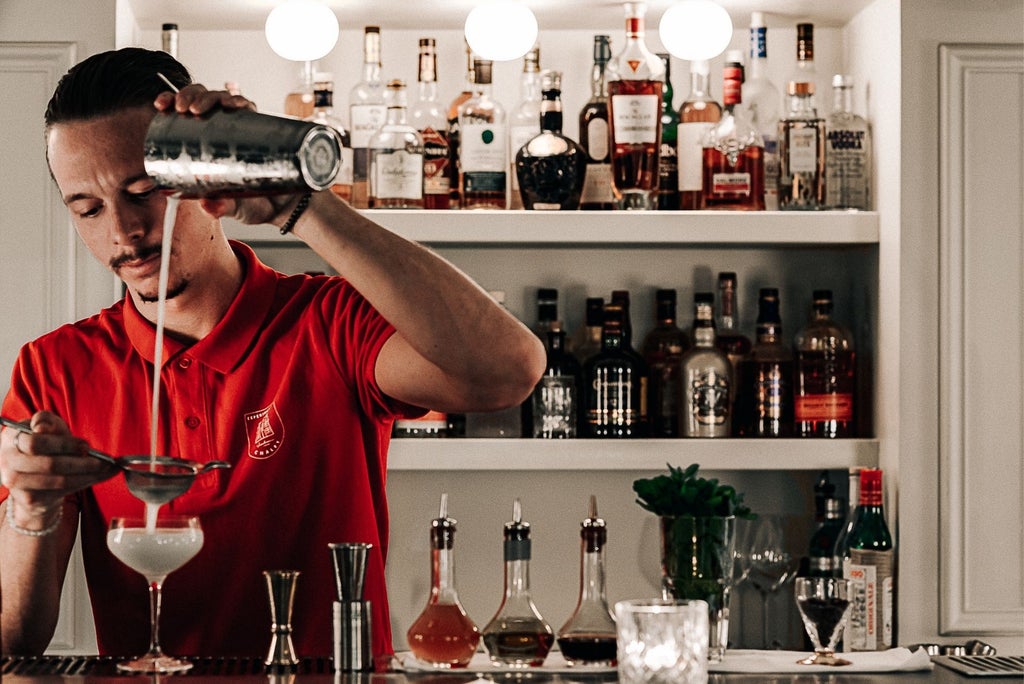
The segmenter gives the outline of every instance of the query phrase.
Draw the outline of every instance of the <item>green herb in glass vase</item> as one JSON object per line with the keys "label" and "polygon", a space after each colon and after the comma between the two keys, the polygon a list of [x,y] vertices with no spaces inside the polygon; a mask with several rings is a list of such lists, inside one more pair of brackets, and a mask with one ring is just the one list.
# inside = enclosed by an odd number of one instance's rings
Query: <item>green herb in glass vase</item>
{"label": "green herb in glass vase", "polygon": [[729,593],[733,572],[736,518],[750,519],[755,516],[743,502],[743,495],[729,485],[720,484],[717,479],[707,479],[697,476],[699,464],[693,464],[684,470],[668,464],[669,474],[634,481],[633,488],[641,507],[659,516],[661,541],[662,591],[664,598],[702,600],[708,602],[710,625],[709,662],[718,662],[723,658],[728,639]]}

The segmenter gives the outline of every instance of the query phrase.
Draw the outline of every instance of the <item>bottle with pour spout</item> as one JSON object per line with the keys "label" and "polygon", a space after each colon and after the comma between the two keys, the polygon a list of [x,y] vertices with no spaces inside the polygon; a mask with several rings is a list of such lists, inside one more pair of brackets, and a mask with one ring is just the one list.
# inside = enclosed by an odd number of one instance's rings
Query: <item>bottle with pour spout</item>
{"label": "bottle with pour spout", "polygon": [[616,625],[608,607],[605,588],[604,549],[607,539],[606,521],[598,517],[596,497],[591,494],[588,515],[581,523],[580,589],[578,602],[575,611],[558,632],[557,641],[562,654],[569,666],[613,666],[617,663]]}
{"label": "bottle with pour spout", "polygon": [[484,643],[493,664],[506,667],[523,668],[541,666],[554,642],[554,632],[535,606],[530,593],[529,566],[531,555],[530,524],[522,520],[521,501],[517,497],[513,504],[513,519],[504,525],[504,560],[505,564],[504,595],[497,612],[482,632]]}
{"label": "bottle with pour spout", "polygon": [[462,606],[455,585],[454,558],[453,547],[457,521],[447,516],[448,494],[443,492],[440,501],[439,517],[431,521],[431,591],[426,606],[407,631],[407,639],[411,651],[415,657],[437,668],[463,668],[468,666],[480,640],[479,630]]}

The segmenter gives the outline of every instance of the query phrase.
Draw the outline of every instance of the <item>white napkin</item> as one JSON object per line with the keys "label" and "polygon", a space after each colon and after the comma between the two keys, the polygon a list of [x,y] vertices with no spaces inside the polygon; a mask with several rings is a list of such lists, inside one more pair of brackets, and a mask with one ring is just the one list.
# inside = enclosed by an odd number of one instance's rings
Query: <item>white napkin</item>
{"label": "white napkin", "polygon": [[[519,668],[492,664],[487,652],[479,652],[474,655],[467,668],[461,668],[454,671],[461,672],[502,673],[510,672],[575,673],[607,673],[616,671],[616,667],[596,666],[580,666],[570,667],[559,651],[552,651],[548,655],[543,665],[539,667]],[[421,671],[442,672],[446,670],[436,668],[430,664],[418,659],[410,652],[397,652],[396,657],[405,671],[417,672]]]}
{"label": "white napkin", "polygon": [[803,665],[797,664],[797,661],[808,656],[809,652],[795,651],[747,650],[728,650],[720,663],[711,664],[709,668],[710,672],[730,673],[813,673],[878,672],[931,670],[933,665],[925,649],[919,649],[913,653],[903,646],[883,651],[869,652],[846,652],[836,655],[852,662],[850,665],[840,667]]}

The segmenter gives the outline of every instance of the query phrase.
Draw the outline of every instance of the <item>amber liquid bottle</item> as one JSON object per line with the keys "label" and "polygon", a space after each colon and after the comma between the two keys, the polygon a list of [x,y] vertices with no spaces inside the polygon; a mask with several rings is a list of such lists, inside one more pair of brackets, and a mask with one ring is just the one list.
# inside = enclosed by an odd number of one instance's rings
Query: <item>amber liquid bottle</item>
{"label": "amber liquid bottle", "polygon": [[423,170],[423,196],[425,209],[449,209],[451,175],[449,170],[450,152],[445,113],[437,98],[436,41],[432,38],[421,38],[419,42],[419,59],[418,78],[419,94],[416,102],[409,112],[409,121],[422,137],[424,147]]}
{"label": "amber liquid bottle", "polygon": [[856,382],[854,345],[852,335],[832,319],[833,299],[831,290],[816,290],[813,294],[811,319],[797,335],[794,343],[795,351],[794,415],[797,436],[834,438],[855,436],[855,390]]}
{"label": "amber liquid bottle", "polygon": [[706,209],[764,210],[764,144],[760,133],[746,120],[746,116],[741,107],[741,69],[737,66],[727,64],[724,69],[723,102],[725,109],[719,122],[710,128],[702,142],[702,207]]}
{"label": "amber liquid bottle", "polygon": [[592,76],[591,81],[592,94],[590,99],[581,110],[579,116],[579,129],[580,145],[586,150],[588,157],[586,177],[582,194],[580,208],[584,210],[610,210],[614,208],[611,186],[611,158],[609,148],[609,130],[608,97],[606,78],[606,67],[611,57],[610,38],[606,35],[595,35],[594,39]]}
{"label": "amber liquid bottle", "polygon": [[736,272],[719,272],[718,277],[718,314],[715,346],[726,354],[733,370],[731,379],[732,387],[736,387],[736,369],[738,365],[749,353],[752,347],[751,340],[739,330],[737,279]]}
{"label": "amber liquid bottle", "polygon": [[690,67],[691,90],[680,108],[677,132],[677,156],[680,210],[697,210],[702,208],[703,166],[703,139],[709,128],[721,118],[722,108],[711,96],[709,90],[709,63],[705,61],[693,61]]}
{"label": "amber liquid bottle", "polygon": [[479,630],[463,609],[455,587],[454,555],[453,548],[457,521],[447,516],[447,493],[441,495],[440,516],[432,521],[430,534],[431,546],[431,592],[425,608],[409,628],[407,638],[410,649],[415,657],[438,668],[462,668],[468,666],[480,639]]}
{"label": "amber liquid bottle", "polygon": [[793,358],[791,348],[783,342],[778,290],[774,288],[762,288],[759,295],[759,311],[756,326],[756,340],[749,355],[740,362],[738,370],[738,387],[733,427],[738,436],[763,438],[768,437],[786,437],[792,434],[793,408],[792,379],[793,369]]}
{"label": "amber liquid bottle", "polygon": [[682,355],[690,348],[688,335],[677,326],[677,297],[675,289],[659,289],[656,293],[656,324],[645,337],[640,349],[649,371],[647,408],[649,413],[650,437],[679,437],[679,413],[681,402],[681,390],[680,367]]}

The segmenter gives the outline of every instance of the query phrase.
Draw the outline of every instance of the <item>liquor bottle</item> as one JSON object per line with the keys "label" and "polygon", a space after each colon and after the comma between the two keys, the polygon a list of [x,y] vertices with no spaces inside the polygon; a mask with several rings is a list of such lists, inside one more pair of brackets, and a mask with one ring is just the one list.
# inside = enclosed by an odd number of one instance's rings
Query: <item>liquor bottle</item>
{"label": "liquor bottle", "polygon": [[480,641],[480,632],[461,604],[455,585],[454,539],[457,528],[457,520],[448,517],[448,494],[442,493],[440,503],[439,517],[431,521],[430,539],[431,553],[431,590],[426,606],[409,628],[406,635],[410,650],[417,659],[439,668],[462,668],[467,667]]}
{"label": "liquor bottle", "polygon": [[[740,362],[749,354],[752,347],[751,340],[739,330],[739,314],[736,272],[719,272],[718,277],[718,313],[715,346],[727,356],[731,368],[730,385],[735,395],[735,389],[738,385],[737,370]],[[731,396],[731,401],[735,401],[735,396]]]}
{"label": "liquor bottle", "polygon": [[679,210],[679,187],[677,149],[677,131],[680,117],[673,105],[674,93],[670,78],[671,58],[668,53],[657,53],[664,67],[664,80],[662,90],[661,128],[659,160],[659,188],[656,207],[660,210]]}
{"label": "liquor bottle", "polygon": [[458,117],[459,107],[476,94],[475,75],[475,62],[472,51],[466,41],[465,46],[465,52],[467,63],[463,87],[462,91],[454,97],[449,106],[447,114],[447,132],[449,148],[449,161],[448,168],[450,180],[449,208],[456,209],[461,206],[459,164],[459,124]]}
{"label": "liquor bottle", "polygon": [[614,667],[617,661],[616,642],[616,624],[610,612],[606,596],[604,550],[607,540],[607,528],[604,520],[598,517],[596,497],[591,494],[588,515],[581,523],[580,572],[580,587],[578,601],[574,612],[557,633],[557,640],[560,650],[570,667],[581,666],[601,666]]}
{"label": "liquor bottle", "polygon": [[314,77],[314,106],[313,113],[307,120],[317,123],[330,126],[338,132],[342,146],[341,167],[339,173],[331,187],[332,192],[348,202],[351,198],[353,166],[353,152],[349,133],[340,119],[334,112],[333,103],[333,75],[328,72],[317,72]]}
{"label": "liquor bottle", "polygon": [[587,412],[587,419],[585,436],[599,438],[630,438],[640,436],[642,411],[641,406],[644,401],[645,385],[643,379],[646,375],[641,358],[627,353],[624,342],[623,310],[620,304],[612,303],[605,306],[601,350],[584,364],[584,395]]}
{"label": "liquor bottle", "polygon": [[[523,404],[491,412],[471,412],[465,414],[465,437],[510,438],[518,438],[524,435],[524,413]],[[500,306],[505,307],[505,292],[498,290],[488,292],[491,296]]]}
{"label": "liquor bottle", "polygon": [[681,373],[680,437],[728,437],[730,433],[731,367],[728,357],[715,346],[715,328],[713,314],[713,294],[709,292],[699,292],[694,295],[695,315],[692,334],[693,346],[681,357]]}
{"label": "liquor bottle", "polygon": [[732,63],[724,68],[723,100],[724,110],[720,120],[707,131],[702,142],[702,209],[764,210],[764,184],[763,141],[759,132],[749,123],[741,106],[741,68]]}
{"label": "liquor bottle", "polygon": [[423,187],[424,149],[422,137],[408,122],[405,83],[396,79],[387,83],[387,117],[385,123],[369,138],[368,145],[371,154],[370,171],[370,206],[374,208],[401,209],[423,209]]}
{"label": "liquor bottle", "polygon": [[307,120],[313,114],[315,107],[315,95],[314,91],[315,81],[315,62],[307,60],[302,62],[300,72],[296,84],[286,96],[284,104],[284,115]]}
{"label": "liquor bottle", "polygon": [[846,649],[853,651],[872,651],[888,649],[895,645],[896,608],[895,550],[893,540],[886,522],[883,506],[882,471],[875,469],[862,469],[860,473],[859,503],[853,525],[845,541],[849,556],[844,565],[843,576],[854,584],[852,608],[845,632]]}
{"label": "liquor bottle", "polygon": [[611,58],[610,38],[606,35],[594,35],[593,64],[591,80],[591,97],[581,110],[579,116],[579,127],[580,143],[589,156],[584,186],[581,196],[581,210],[609,210],[614,209],[611,174],[611,158],[609,144],[608,95],[606,79],[606,67]]}
{"label": "liquor bottle", "polygon": [[514,159],[515,175],[518,181],[518,190],[513,190],[512,197],[521,197],[521,206],[529,210],[575,210],[579,208],[587,167],[587,154],[579,144],[562,134],[561,73],[557,71],[545,70],[542,75],[542,97],[539,121],[541,132],[520,147]]}
{"label": "liquor bottle", "polygon": [[756,323],[756,338],[750,352],[738,363],[734,421],[734,430],[738,436],[763,438],[768,437],[787,437],[792,434],[793,416],[793,394],[792,390],[793,358],[791,347],[783,342],[778,290],[774,288],[762,288],[759,294],[758,316]]}
{"label": "liquor bottle", "polygon": [[409,112],[409,122],[419,133],[423,140],[424,152],[423,165],[424,209],[448,209],[450,201],[451,177],[449,169],[450,153],[445,113],[437,98],[436,40],[432,38],[420,38],[419,43],[418,82],[419,93],[416,102]]}
{"label": "liquor bottle", "polygon": [[854,401],[856,378],[854,345],[852,336],[832,318],[833,305],[832,292],[828,290],[815,290],[813,294],[812,313],[809,321],[799,332],[794,341],[795,355],[794,412],[795,431],[798,436],[835,438],[855,436]]}
{"label": "liquor bottle", "polygon": [[623,50],[607,64],[606,75],[608,81],[612,182],[615,205],[619,209],[654,209],[656,205],[661,122],[660,115],[662,82],[664,77],[662,62],[645,45],[645,18],[646,4],[642,2],[625,2],[624,6],[626,17],[626,41]]}
{"label": "liquor bottle", "polygon": [[449,436],[449,418],[446,413],[430,409],[425,415],[415,418],[404,418],[396,419],[393,426],[392,436],[398,438],[443,438]]}
{"label": "liquor bottle", "polygon": [[585,301],[585,311],[584,324],[576,329],[570,338],[568,348],[577,358],[581,363],[585,363],[594,355],[600,351],[602,334],[604,305],[603,297],[588,297]]}
{"label": "liquor bottle", "polygon": [[844,499],[833,497],[827,497],[824,501],[824,518],[817,525],[809,540],[808,547],[808,559],[807,576],[816,577],[834,577],[836,573],[834,554],[835,545],[845,525],[846,503]]}
{"label": "liquor bottle", "polygon": [[161,49],[174,58],[178,58],[179,27],[177,23],[163,23],[161,27]]}
{"label": "liquor bottle", "polygon": [[656,294],[656,325],[647,333],[641,348],[641,353],[647,365],[649,375],[647,408],[649,413],[650,437],[679,437],[679,413],[681,401],[680,366],[682,355],[690,346],[689,339],[685,332],[679,328],[676,322],[677,301],[675,289],[657,289]]}
{"label": "liquor bottle", "polygon": [[631,318],[630,295],[628,290],[613,290],[611,296],[612,303],[617,305],[622,309],[623,352],[635,360],[640,373],[639,378],[640,385],[639,426],[634,436],[643,437],[647,435],[648,429],[648,410],[647,406],[649,373],[642,356],[635,348],[632,343],[633,340]]}
{"label": "liquor bottle", "polygon": [[832,209],[849,209],[870,210],[871,162],[871,139],[869,127],[865,119],[852,111],[852,92],[854,83],[852,76],[836,74],[833,78],[833,108],[825,123],[827,143],[825,156],[826,174],[826,205]]}
{"label": "liquor bottle", "polygon": [[371,137],[385,122],[387,109],[384,98],[384,84],[381,78],[381,39],[379,26],[366,26],[364,30],[362,75],[360,81],[353,86],[349,95],[350,132],[353,150],[353,170],[352,207],[364,209],[369,207],[369,168],[370,164],[369,141]]}
{"label": "liquor bottle", "polygon": [[693,61],[690,65],[690,91],[680,108],[679,115],[677,153],[680,204],[680,208],[686,210],[697,210],[702,208],[703,167],[703,139],[711,125],[720,121],[722,109],[709,93],[709,61]]}
{"label": "liquor bottle", "polygon": [[531,397],[532,423],[530,434],[535,438],[560,439],[577,438],[581,401],[582,370],[577,359],[565,349],[566,333],[562,330],[550,330],[546,333],[547,363],[546,368]]}
{"label": "liquor bottle", "polygon": [[767,30],[765,26],[763,13],[751,12],[749,62],[745,73],[746,77],[742,89],[743,102],[751,123],[762,136],[764,147],[764,155],[763,159],[765,210],[778,210],[778,180],[779,172],[778,125],[780,114],[781,95],[778,89],[767,76]]}
{"label": "liquor bottle", "polygon": [[779,124],[779,152],[780,156],[779,195],[779,208],[786,210],[815,210],[825,208],[825,123],[818,115],[814,101],[815,87],[813,61],[813,24],[798,24],[797,71],[787,84],[787,109]]}
{"label": "liquor bottle", "polygon": [[523,521],[520,500],[516,498],[513,504],[513,520],[504,524],[504,596],[496,613],[487,626],[482,630],[483,640],[491,661],[495,665],[518,668],[536,667],[541,666],[554,642],[554,632],[541,615],[533,601],[530,591],[529,567],[531,556],[530,524]]}
{"label": "liquor bottle", "polygon": [[459,107],[459,139],[460,189],[461,209],[505,209],[507,205],[507,190],[508,152],[506,114],[504,109],[491,95],[492,60],[475,60],[474,68],[477,92]]}
{"label": "liquor bottle", "polygon": [[843,568],[849,557],[849,551],[846,541],[856,519],[856,510],[859,504],[860,478],[861,467],[850,467],[848,471],[848,487],[846,503],[847,503],[845,522],[836,539],[833,552],[833,575],[837,577],[843,577]]}
{"label": "liquor bottle", "polygon": [[516,162],[519,149],[541,132],[540,119],[541,102],[542,98],[539,47],[535,45],[524,55],[520,84],[520,101],[509,117],[509,150],[511,189],[509,196],[509,209],[524,209],[525,200],[520,195],[519,180],[516,171]]}
{"label": "liquor bottle", "polygon": [[536,297],[537,315],[534,331],[542,341],[546,341],[548,332],[562,330],[563,326],[558,314],[558,290],[554,288],[538,288]]}

